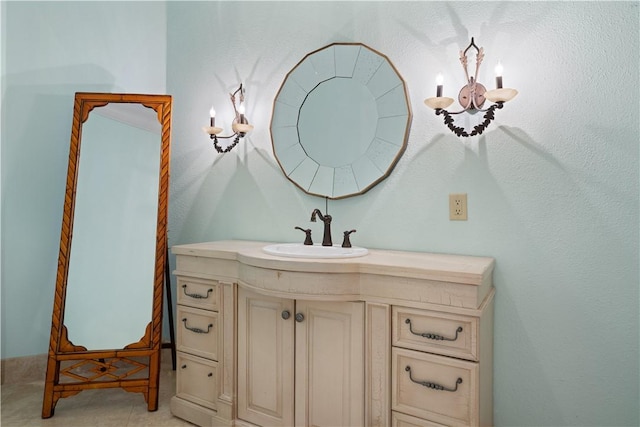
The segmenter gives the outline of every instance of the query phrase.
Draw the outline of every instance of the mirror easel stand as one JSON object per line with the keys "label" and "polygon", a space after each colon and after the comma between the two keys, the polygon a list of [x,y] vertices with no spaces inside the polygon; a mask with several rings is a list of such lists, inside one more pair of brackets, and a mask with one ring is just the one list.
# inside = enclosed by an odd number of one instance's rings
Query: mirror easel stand
{"label": "mirror easel stand", "polygon": [[[67,178],[54,300],[42,412],[42,418],[48,418],[54,415],[56,405],[60,398],[65,398],[75,395],[84,390],[94,389],[121,388],[127,392],[142,393],[149,411],[157,411],[162,339],[162,324],[167,246],[167,225],[172,97],[168,95],[155,95],[78,92],[75,96]],[[94,349],[75,344],[70,341],[65,320],[65,311],[67,301],[67,286],[72,245],[73,230],[81,143],[83,127],[92,109],[111,104],[136,104],[154,110],[161,129],[159,145],[159,159],[151,161],[159,171],[159,176],[152,179],[158,183],[158,202],[151,212],[157,218],[155,231],[152,235],[155,259],[152,265],[151,301],[139,301],[140,306],[150,304],[150,319],[140,340],[119,348]],[[94,307],[99,308],[102,301],[96,300]]]}
{"label": "mirror easel stand", "polygon": [[170,343],[162,343],[162,348],[169,348],[171,353],[172,361],[172,370],[175,371],[177,367],[176,352],[175,335],[173,311],[172,295],[169,256],[169,247],[167,242],[167,248],[165,262],[165,290],[167,301],[167,310],[170,338]]}

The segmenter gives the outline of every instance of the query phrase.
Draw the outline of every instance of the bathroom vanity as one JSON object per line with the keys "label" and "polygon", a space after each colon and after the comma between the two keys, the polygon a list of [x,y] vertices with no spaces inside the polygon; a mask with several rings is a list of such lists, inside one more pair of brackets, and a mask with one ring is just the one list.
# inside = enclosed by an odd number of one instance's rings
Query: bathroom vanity
{"label": "bathroom vanity", "polygon": [[492,382],[493,312],[493,258],[379,250],[370,250],[366,256],[340,259],[310,259],[275,256],[263,252],[264,242],[222,241],[175,246],[177,285],[177,386],[170,405],[173,414],[199,426],[378,426],[416,427],[450,425],[493,425]]}

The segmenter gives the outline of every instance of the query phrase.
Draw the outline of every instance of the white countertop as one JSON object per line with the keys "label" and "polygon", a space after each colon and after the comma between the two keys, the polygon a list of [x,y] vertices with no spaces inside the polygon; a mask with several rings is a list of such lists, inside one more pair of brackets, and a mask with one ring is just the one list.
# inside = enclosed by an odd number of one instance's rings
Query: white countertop
{"label": "white countertop", "polygon": [[236,240],[228,240],[172,246],[172,252],[176,255],[186,255],[200,257],[233,260],[256,267],[302,272],[347,273],[372,274],[460,283],[480,286],[491,277],[495,263],[494,258],[484,257],[370,249],[368,255],[362,257],[337,259],[312,259],[283,257],[267,254],[261,248],[274,242],[263,242]]}

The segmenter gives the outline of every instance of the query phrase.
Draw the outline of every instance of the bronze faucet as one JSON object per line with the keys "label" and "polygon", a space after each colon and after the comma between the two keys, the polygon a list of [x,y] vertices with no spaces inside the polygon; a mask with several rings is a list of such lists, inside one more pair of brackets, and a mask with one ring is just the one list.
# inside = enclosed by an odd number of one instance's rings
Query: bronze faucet
{"label": "bronze faucet", "polygon": [[329,214],[323,215],[319,209],[314,209],[310,221],[312,222],[316,222],[316,214],[324,224],[324,232],[322,246],[332,246],[331,228],[330,227],[332,218]]}

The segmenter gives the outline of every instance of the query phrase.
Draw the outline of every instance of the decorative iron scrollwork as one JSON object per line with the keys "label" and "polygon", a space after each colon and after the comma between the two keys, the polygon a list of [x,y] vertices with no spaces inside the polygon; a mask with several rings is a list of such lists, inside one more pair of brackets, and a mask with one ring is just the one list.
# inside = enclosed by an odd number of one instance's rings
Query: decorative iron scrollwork
{"label": "decorative iron scrollwork", "polygon": [[209,324],[206,331],[202,329],[195,327],[189,327],[187,324],[187,319],[183,317],[182,321],[184,324],[185,328],[195,333],[204,334],[206,334],[210,332],[210,330],[213,326],[213,324]]}
{"label": "decorative iron scrollwork", "polygon": [[409,329],[412,334],[423,337],[429,339],[435,340],[452,341],[456,341],[458,338],[458,336],[463,330],[462,326],[459,326],[456,330],[455,336],[452,338],[445,337],[437,334],[429,333],[421,333],[413,331],[411,323],[411,320],[407,318],[404,322],[409,325]]}
{"label": "decorative iron scrollwork", "polygon": [[443,115],[444,119],[444,122],[450,130],[458,136],[467,137],[481,135],[495,117],[495,109],[502,109],[504,102],[498,102],[492,105],[487,109],[481,111],[485,111],[485,115],[483,117],[483,121],[474,127],[473,131],[469,133],[462,127],[456,126],[452,115],[457,113],[450,113],[443,109],[436,109],[436,115]]}
{"label": "decorative iron scrollwork", "polygon": [[215,148],[218,153],[226,153],[230,151],[239,143],[241,138],[245,135],[244,133],[240,133],[234,136],[236,137],[233,139],[233,143],[223,148],[219,143],[218,141],[218,137],[216,135],[212,135],[213,143],[214,148]]}
{"label": "decorative iron scrollwork", "polygon": [[409,377],[411,381],[415,383],[434,390],[441,391],[456,392],[458,389],[458,385],[463,383],[462,378],[457,378],[455,388],[448,388],[436,383],[431,383],[433,382],[415,380],[411,374],[411,367],[406,365],[405,371],[409,372]]}
{"label": "decorative iron scrollwork", "polygon": [[212,288],[208,289],[206,295],[194,294],[187,293],[187,289],[186,291],[187,286],[185,283],[183,286],[182,284],[183,291],[186,296],[196,299],[206,299],[210,296],[209,295],[213,290]]}

